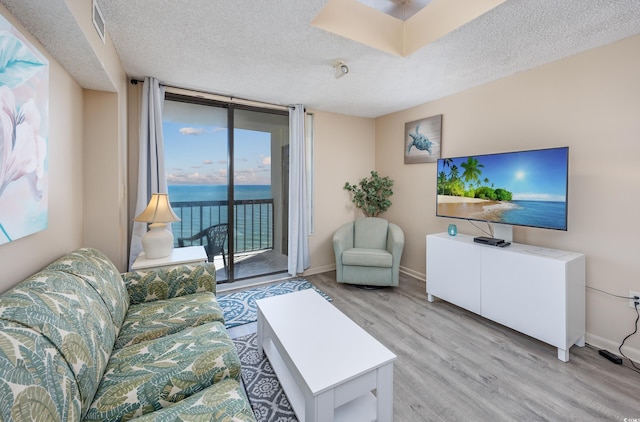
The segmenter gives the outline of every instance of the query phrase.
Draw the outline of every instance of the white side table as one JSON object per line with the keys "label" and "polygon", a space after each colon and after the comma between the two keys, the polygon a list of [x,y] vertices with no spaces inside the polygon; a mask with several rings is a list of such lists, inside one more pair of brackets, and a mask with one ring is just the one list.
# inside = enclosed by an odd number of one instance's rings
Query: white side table
{"label": "white side table", "polygon": [[174,248],[171,255],[163,258],[151,259],[146,258],[144,251],[139,255],[133,264],[130,270],[137,270],[146,268],[170,266],[182,264],[195,263],[202,263],[206,262],[208,258],[204,246],[189,246],[191,247]]}

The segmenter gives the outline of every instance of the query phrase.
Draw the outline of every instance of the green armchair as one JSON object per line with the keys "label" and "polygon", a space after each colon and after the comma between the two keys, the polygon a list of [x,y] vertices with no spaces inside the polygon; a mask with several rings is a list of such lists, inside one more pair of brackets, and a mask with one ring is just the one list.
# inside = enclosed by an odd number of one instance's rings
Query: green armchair
{"label": "green armchair", "polygon": [[336,281],[343,283],[370,286],[398,286],[399,280],[399,267],[404,245],[404,233],[400,227],[381,218],[373,217],[364,217],[343,225],[334,234],[333,241],[336,263]]}

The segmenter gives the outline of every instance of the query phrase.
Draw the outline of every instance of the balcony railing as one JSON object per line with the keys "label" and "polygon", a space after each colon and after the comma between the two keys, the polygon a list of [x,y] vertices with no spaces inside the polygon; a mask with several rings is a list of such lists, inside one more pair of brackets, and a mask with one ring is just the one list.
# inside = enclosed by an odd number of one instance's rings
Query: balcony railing
{"label": "balcony railing", "polygon": [[[273,248],[274,228],[273,199],[254,199],[250,200],[234,200],[234,249],[235,253],[249,252]],[[172,223],[172,230],[176,247],[178,238],[190,237],[204,229],[219,223],[228,223],[228,201],[191,201],[189,202],[170,202],[174,212],[181,218],[180,222]]]}

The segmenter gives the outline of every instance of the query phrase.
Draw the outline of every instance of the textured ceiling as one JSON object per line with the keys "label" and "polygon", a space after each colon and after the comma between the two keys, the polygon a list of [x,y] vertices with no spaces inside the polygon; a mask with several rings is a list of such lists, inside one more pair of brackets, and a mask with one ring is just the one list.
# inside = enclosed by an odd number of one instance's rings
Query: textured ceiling
{"label": "textured ceiling", "polygon": [[[154,76],[170,85],[279,104],[305,104],[308,108],[366,117],[375,117],[407,108],[640,33],[640,0],[509,0],[473,21],[406,57],[392,55],[311,26],[311,22],[325,4],[327,0],[219,0],[157,0],[150,2],[123,0],[98,0],[104,15],[108,36],[112,39],[127,74],[132,77]],[[65,0],[0,0],[42,43],[85,88],[105,89],[104,74],[94,68],[100,64],[68,11]],[[336,80],[332,62],[337,59],[343,59],[350,68],[348,75]]]}
{"label": "textured ceiling", "polygon": [[105,91],[115,91],[114,86],[104,70],[100,61],[88,42],[64,0],[52,0],[45,2],[38,0],[0,0],[14,16],[19,19],[29,32],[40,41],[40,42],[73,77],[82,87]]}

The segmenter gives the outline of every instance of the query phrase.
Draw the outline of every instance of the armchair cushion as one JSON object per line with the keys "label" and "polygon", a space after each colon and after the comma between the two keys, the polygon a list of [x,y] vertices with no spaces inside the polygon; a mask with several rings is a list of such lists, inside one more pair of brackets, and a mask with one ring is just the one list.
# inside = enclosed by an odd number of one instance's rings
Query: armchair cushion
{"label": "armchair cushion", "polygon": [[393,255],[384,249],[351,248],[343,252],[342,257],[342,263],[345,265],[367,266],[374,267],[382,267],[391,268],[393,261]]}

